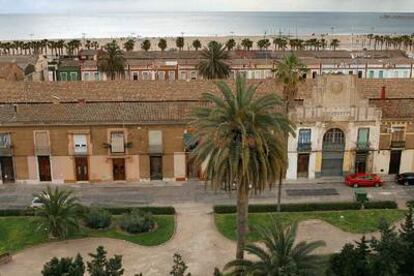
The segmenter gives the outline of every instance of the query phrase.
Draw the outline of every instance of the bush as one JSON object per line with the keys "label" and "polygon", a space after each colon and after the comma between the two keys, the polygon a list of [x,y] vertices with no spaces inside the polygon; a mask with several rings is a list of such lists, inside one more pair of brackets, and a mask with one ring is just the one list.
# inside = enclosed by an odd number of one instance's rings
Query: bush
{"label": "bush", "polygon": [[[361,210],[361,203],[355,202],[334,202],[330,203],[308,203],[286,204],[281,204],[281,212],[299,212],[322,211],[329,211],[352,210]],[[365,203],[365,209],[397,209],[397,204],[392,201],[374,201]],[[249,207],[249,212],[254,213],[258,213],[277,212],[277,204],[250,204]],[[236,205],[215,205],[213,209],[215,213],[219,214],[236,213]]]}
{"label": "bush", "polygon": [[34,216],[35,214],[35,213],[34,209],[1,209],[0,212],[0,217],[17,216]]}
{"label": "bush", "polygon": [[175,213],[175,208],[171,206],[162,207],[148,206],[146,207],[141,207],[135,208],[131,207],[127,207],[103,208],[109,211],[112,215],[119,215],[127,213],[132,211],[136,209],[142,210],[144,212],[148,212],[154,215],[174,215]]}
{"label": "bush", "polygon": [[146,232],[148,232],[155,227],[155,222],[153,218],[152,219],[152,214],[150,213],[145,212],[139,209],[135,209],[130,212],[131,213],[125,214],[124,214],[121,220],[121,229],[129,233],[134,234]]}
{"label": "bush", "polygon": [[85,222],[87,226],[94,229],[98,229],[107,228],[111,223],[111,213],[107,210],[101,209],[97,209],[91,208],[85,217]]}

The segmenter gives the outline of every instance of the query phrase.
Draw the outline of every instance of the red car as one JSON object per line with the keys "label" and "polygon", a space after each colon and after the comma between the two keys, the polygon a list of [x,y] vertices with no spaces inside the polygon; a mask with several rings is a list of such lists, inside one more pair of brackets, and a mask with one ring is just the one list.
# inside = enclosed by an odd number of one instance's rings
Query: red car
{"label": "red car", "polygon": [[375,174],[357,173],[358,174],[354,174],[346,176],[345,181],[346,185],[354,187],[378,187],[383,185],[383,182],[379,176]]}

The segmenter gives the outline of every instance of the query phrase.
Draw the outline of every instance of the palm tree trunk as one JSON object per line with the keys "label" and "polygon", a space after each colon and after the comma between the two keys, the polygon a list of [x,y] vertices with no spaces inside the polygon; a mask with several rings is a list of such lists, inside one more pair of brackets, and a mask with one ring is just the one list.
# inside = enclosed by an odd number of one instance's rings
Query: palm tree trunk
{"label": "palm tree trunk", "polygon": [[248,194],[247,185],[243,179],[239,186],[237,200],[237,242],[236,259],[244,259],[244,251],[246,234],[247,230],[248,210]]}
{"label": "palm tree trunk", "polygon": [[277,212],[281,212],[281,196],[282,192],[283,176],[283,168],[281,168],[279,174],[279,183],[278,187],[277,204]]}

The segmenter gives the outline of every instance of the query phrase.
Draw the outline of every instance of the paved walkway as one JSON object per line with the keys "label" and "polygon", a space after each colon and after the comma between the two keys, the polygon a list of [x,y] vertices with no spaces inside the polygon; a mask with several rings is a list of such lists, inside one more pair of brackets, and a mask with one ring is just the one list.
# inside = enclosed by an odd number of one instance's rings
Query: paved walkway
{"label": "paved walkway", "polygon": [[[85,258],[89,252],[94,252],[99,245],[104,246],[110,255],[117,254],[123,255],[123,261],[126,271],[125,275],[133,275],[141,271],[145,276],[169,275],[172,264],[172,257],[175,252],[181,253],[193,276],[208,276],[212,275],[214,267],[222,268],[226,262],[233,259],[235,254],[235,243],[223,237],[215,228],[211,205],[190,203],[175,206],[177,211],[177,226],[176,233],[170,241],[163,245],[155,247],[144,247],[123,241],[103,238],[95,238],[49,243],[27,249],[13,256],[13,261],[0,267],[0,276],[26,276],[39,275],[44,263],[48,261],[55,256],[63,257],[68,256],[74,256],[79,252]],[[325,222],[317,220],[312,220],[299,223],[298,234],[298,241],[311,241],[323,239],[328,245],[317,252],[323,254],[337,252],[345,243],[360,239],[361,235],[349,233],[343,231]]]}

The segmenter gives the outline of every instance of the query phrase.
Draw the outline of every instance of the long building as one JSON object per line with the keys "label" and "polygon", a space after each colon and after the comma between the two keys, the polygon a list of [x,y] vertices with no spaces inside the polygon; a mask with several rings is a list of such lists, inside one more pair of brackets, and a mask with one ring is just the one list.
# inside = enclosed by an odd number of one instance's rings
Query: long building
{"label": "long building", "polygon": [[[198,80],[168,82],[159,80],[136,82],[132,81],[48,82],[0,82],[0,163],[2,182],[36,183],[43,182],[63,183],[90,182],[94,183],[115,181],[144,182],[155,180],[180,181],[201,176],[201,168],[194,166],[188,156],[192,149],[191,129],[187,125],[187,114],[194,106],[203,104],[200,100],[201,92],[218,92],[214,82]],[[355,76],[336,76],[328,75],[305,81],[300,85],[295,107],[289,115],[297,125],[297,136],[289,138],[289,164],[287,178],[317,178],[327,176],[340,176],[357,171],[373,172],[385,175],[414,170],[414,79],[387,79],[381,80],[359,79]],[[263,80],[258,87],[258,93],[280,93],[283,87],[273,80]],[[256,79],[250,83],[259,84]]]}

